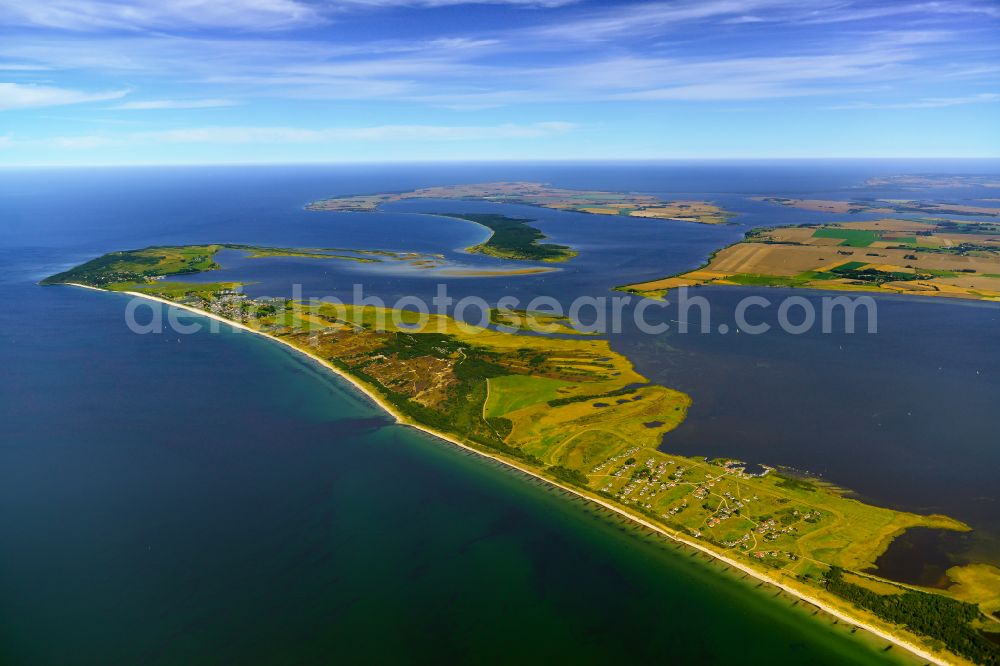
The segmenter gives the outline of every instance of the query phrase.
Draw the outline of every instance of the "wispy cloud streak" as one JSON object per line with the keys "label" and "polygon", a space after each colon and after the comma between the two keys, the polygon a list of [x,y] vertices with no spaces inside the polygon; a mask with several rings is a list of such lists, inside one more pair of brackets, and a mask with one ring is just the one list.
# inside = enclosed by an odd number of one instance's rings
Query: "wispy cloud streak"
{"label": "wispy cloud streak", "polygon": [[46,139],[21,139],[7,137],[7,147],[17,143],[24,145],[47,145],[65,149],[86,149],[100,147],[145,144],[235,144],[290,143],[373,142],[406,141],[429,142],[533,139],[564,134],[578,129],[578,124],[562,121],[548,121],[528,124],[503,124],[488,126],[462,125],[451,126],[433,125],[389,125],[323,128],[228,126],[193,127],[119,134],[99,134],[53,137]]}
{"label": "wispy cloud streak", "polygon": [[0,111],[9,110],[57,106],[102,101],[121,98],[127,94],[128,90],[119,90],[96,92],[91,92],[48,86],[7,82],[0,84]]}
{"label": "wispy cloud streak", "polygon": [[236,106],[239,102],[227,99],[161,99],[157,100],[128,101],[110,108],[120,110],[165,110],[188,109],[200,109]]}
{"label": "wispy cloud streak", "polygon": [[927,109],[942,108],[972,104],[991,103],[1000,102],[1000,93],[980,93],[979,94],[957,97],[924,98],[917,100],[885,103],[859,102],[831,107],[838,110],[853,109]]}

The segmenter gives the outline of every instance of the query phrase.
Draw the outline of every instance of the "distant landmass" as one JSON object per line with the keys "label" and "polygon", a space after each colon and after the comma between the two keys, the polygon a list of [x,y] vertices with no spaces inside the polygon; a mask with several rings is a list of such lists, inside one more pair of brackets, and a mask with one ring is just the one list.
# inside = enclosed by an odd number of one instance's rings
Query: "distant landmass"
{"label": "distant landmass", "polygon": [[978,187],[1000,188],[1000,177],[993,175],[964,175],[942,174],[927,174],[925,175],[894,175],[869,178],[863,184],[868,187],[886,187],[914,189]]}
{"label": "distant landmass", "polygon": [[308,210],[327,211],[372,212],[385,203],[414,199],[431,199],[480,200],[501,203],[528,205],[552,209],[600,215],[615,215],[707,224],[719,224],[727,222],[732,215],[718,206],[707,201],[687,200],[668,201],[652,195],[591,190],[579,190],[551,187],[541,183],[529,182],[495,182],[478,184],[432,187],[403,192],[342,196],[319,200],[306,206]]}

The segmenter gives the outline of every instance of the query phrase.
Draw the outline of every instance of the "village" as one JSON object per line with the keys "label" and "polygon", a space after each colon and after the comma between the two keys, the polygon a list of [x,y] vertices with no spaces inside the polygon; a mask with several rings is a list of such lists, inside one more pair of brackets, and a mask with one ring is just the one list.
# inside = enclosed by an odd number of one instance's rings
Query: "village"
{"label": "village", "polygon": [[767,497],[762,501],[759,491],[752,491],[746,481],[768,475],[774,469],[766,466],[752,466],[737,460],[690,462],[631,446],[593,467],[590,474],[600,478],[600,492],[649,515],[653,515],[679,530],[724,548],[736,551],[772,567],[781,567],[800,559],[795,545],[797,538],[821,521],[823,512],[803,504],[793,504],[784,497]]}

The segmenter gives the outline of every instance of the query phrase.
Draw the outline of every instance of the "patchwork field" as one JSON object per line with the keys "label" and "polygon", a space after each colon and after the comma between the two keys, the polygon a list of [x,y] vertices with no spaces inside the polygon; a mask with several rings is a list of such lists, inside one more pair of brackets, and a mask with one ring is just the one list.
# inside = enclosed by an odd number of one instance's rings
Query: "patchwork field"
{"label": "patchwork field", "polygon": [[680,275],[626,286],[621,289],[654,297],[674,288],[707,284],[802,287],[830,290],[871,291],[1000,301],[1000,224],[943,220],[922,221],[886,219],[815,226],[785,227],[750,231],[743,241],[719,251],[705,267]]}
{"label": "patchwork field", "polygon": [[496,182],[476,184],[425,188],[404,192],[335,197],[314,202],[305,207],[310,210],[328,211],[372,212],[385,203],[414,199],[435,199],[480,200],[501,203],[519,204],[600,215],[615,215],[710,224],[720,224],[728,221],[730,214],[714,204],[704,201],[667,201],[651,195],[557,188],[534,182]]}
{"label": "patchwork field", "polygon": [[856,213],[893,214],[916,213],[1000,217],[1000,208],[915,200],[878,199],[841,201],[833,200],[800,199],[777,197],[755,197],[756,200],[783,206],[812,211],[835,213]]}

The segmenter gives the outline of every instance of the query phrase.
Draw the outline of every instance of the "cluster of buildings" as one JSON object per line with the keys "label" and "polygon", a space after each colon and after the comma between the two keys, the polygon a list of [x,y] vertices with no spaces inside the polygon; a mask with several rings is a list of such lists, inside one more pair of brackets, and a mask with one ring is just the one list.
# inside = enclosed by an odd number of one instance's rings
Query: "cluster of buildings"
{"label": "cluster of buildings", "polygon": [[762,477],[771,472],[773,468],[766,465],[752,464],[737,460],[728,460],[721,464],[726,472],[736,477],[745,479]]}
{"label": "cluster of buildings", "polygon": [[599,473],[605,469],[613,463],[617,462],[619,460],[628,458],[639,451],[640,447],[632,447],[623,452],[616,455],[608,459],[594,467],[591,472],[593,475]]}

